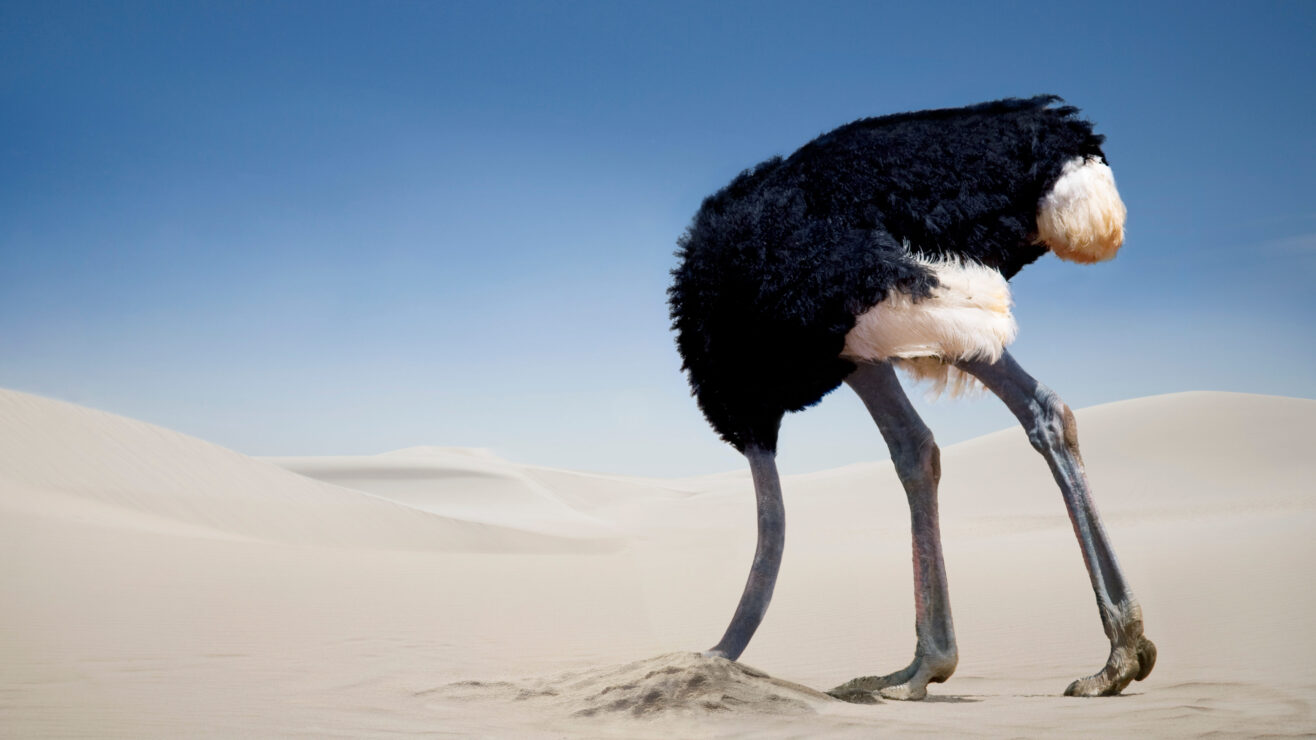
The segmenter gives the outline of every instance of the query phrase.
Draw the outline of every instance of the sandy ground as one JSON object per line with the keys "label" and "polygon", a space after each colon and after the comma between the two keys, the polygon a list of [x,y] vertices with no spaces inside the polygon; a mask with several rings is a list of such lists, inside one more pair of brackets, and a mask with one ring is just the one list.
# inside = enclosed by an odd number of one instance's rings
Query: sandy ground
{"label": "sandy ground", "polygon": [[901,668],[913,654],[913,611],[907,510],[889,462],[863,464],[784,480],[789,525],[786,557],[772,610],[740,664],[695,656],[720,636],[742,587],[754,545],[752,492],[747,472],[672,481],[621,478],[518,465],[474,450],[419,448],[378,456],[259,460],[140,422],[15,392],[0,391],[0,737],[318,737],[446,736],[653,737],[866,737],[892,735],[1074,736],[1299,735],[1316,733],[1316,591],[1310,571],[1316,561],[1315,402],[1240,394],[1182,393],[1080,410],[1080,438],[1098,502],[1161,655],[1153,675],[1114,699],[1072,699],[1059,695],[1071,679],[1099,669],[1108,651],[1077,547],[1049,472],[1017,429],[943,449],[942,527],[961,657],[957,674],[922,703],[843,704],[818,693],[851,678]]}

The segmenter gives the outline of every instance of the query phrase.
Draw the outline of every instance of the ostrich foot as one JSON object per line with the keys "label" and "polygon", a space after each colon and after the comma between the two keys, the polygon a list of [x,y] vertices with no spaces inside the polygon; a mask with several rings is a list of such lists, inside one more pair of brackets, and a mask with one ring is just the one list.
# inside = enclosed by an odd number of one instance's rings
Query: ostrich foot
{"label": "ostrich foot", "polygon": [[856,678],[827,692],[830,696],[852,703],[875,703],[879,695],[885,699],[917,701],[927,697],[927,684],[944,682],[952,675],[957,664],[957,656],[933,655],[918,655],[908,667],[884,676],[870,676]]}
{"label": "ostrich foot", "polygon": [[1143,681],[1151,672],[1155,664],[1157,653],[1155,644],[1140,634],[1131,646],[1127,644],[1113,648],[1107,663],[1103,670],[1093,675],[1076,680],[1070,684],[1064,692],[1066,696],[1096,697],[1117,695],[1133,680]]}

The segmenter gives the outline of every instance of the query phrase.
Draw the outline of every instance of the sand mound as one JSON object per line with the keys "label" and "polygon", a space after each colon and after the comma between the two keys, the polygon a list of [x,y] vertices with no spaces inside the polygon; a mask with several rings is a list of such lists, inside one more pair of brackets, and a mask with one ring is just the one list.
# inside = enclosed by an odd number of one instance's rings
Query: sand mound
{"label": "sand mound", "polygon": [[430,692],[450,700],[528,702],[543,705],[559,716],[584,718],[613,716],[648,717],[706,715],[795,715],[816,713],[816,705],[837,701],[808,687],[774,678],[759,670],[737,662],[680,651],[626,664],[522,682],[457,682]]}

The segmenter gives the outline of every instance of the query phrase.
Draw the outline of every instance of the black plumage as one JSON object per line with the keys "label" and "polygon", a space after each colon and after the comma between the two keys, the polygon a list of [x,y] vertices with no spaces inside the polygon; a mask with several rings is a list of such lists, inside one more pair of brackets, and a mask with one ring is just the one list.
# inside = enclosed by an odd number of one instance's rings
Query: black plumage
{"label": "black plumage", "polygon": [[934,275],[909,254],[966,259],[994,268],[1009,278],[1046,251],[1034,242],[1038,202],[1059,177],[1065,162],[1080,156],[1101,158],[1102,137],[1055,95],[861,119],[820,136],[784,159],[776,156],[744,172],[704,202],[680,241],[669,299],[676,340],[693,393],[712,427],[739,451],[751,445],[772,452],[783,413],[811,406],[840,384],[855,365],[839,356],[856,317],[897,289],[921,299],[938,284]]}

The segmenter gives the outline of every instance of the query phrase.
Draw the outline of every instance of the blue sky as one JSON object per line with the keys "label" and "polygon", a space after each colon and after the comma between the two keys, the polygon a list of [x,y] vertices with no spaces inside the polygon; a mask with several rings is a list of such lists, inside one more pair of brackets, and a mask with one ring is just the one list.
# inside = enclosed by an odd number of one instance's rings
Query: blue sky
{"label": "blue sky", "polygon": [[[140,418],[252,454],[363,454],[425,444],[489,447],[514,460],[617,473],[682,475],[736,468],[744,463],[708,429],[687,392],[668,328],[664,295],[676,240],[702,199],[744,168],[860,116],[1057,92],[1096,122],[1130,213],[1128,242],[1116,261],[1088,268],[1045,258],[1014,279],[1019,361],[1076,407],[1177,390],[1228,390],[1316,398],[1316,182],[1315,3],[1175,3],[465,3],[24,3],[0,1],[0,384]],[[881,441],[858,401],[842,390],[784,424],[780,462],[789,473],[885,457]],[[944,445],[1012,424],[999,402],[989,399],[918,404]]]}

